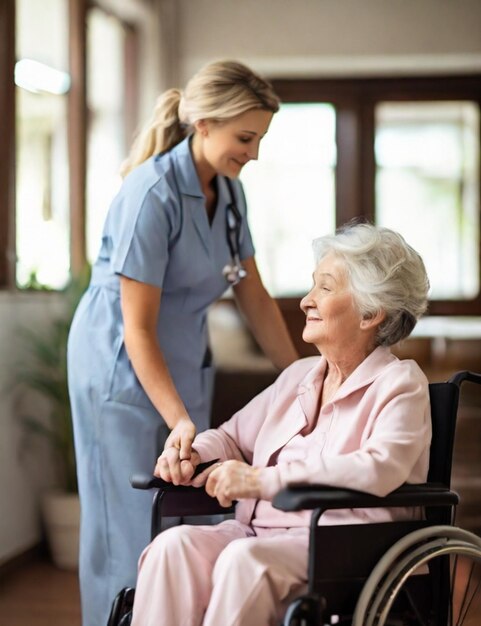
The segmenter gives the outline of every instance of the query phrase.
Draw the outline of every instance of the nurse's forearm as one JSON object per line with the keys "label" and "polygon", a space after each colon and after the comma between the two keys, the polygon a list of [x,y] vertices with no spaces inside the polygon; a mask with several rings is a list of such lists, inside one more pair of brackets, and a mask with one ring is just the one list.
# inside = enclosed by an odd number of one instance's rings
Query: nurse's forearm
{"label": "nurse's forearm", "polygon": [[299,358],[278,305],[262,286],[253,290],[250,294],[236,293],[236,298],[240,309],[245,317],[254,336],[263,351],[277,368],[283,369]]}
{"label": "nurse's forearm", "polygon": [[254,258],[250,257],[242,261],[247,272],[247,277],[240,281],[234,288],[234,292],[237,303],[257,341],[263,351],[277,368],[283,369],[299,358],[278,305],[266,290],[261,280]]}
{"label": "nurse's forearm", "polygon": [[274,365],[280,369],[284,369],[293,362],[299,358],[278,305],[267,293],[265,298],[261,298],[250,307],[249,312],[246,316],[252,331],[263,352],[267,355]]}
{"label": "nurse's forearm", "polygon": [[144,390],[157,410],[162,416],[170,429],[174,428],[180,420],[189,418],[186,408],[178,393],[157,342],[157,338],[147,331],[142,329],[134,329],[130,331],[125,330],[125,343],[127,351],[135,372]]}

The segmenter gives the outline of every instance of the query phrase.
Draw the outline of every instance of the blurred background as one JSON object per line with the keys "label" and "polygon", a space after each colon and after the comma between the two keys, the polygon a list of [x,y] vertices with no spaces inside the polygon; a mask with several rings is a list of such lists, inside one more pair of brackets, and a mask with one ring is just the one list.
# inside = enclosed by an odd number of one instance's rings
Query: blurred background
{"label": "blurred background", "polygon": [[[63,410],[67,416],[63,354],[65,334],[70,315],[84,283],[86,270],[97,254],[104,217],[120,182],[119,169],[137,128],[148,118],[156,96],[167,87],[181,87],[204,63],[223,58],[240,59],[271,80],[284,103],[261,146],[260,159],[242,172],[258,263],[267,288],[278,298],[292,335],[303,355],[312,354],[299,338],[303,323],[298,301],[310,285],[313,262],[311,240],[356,216],[399,230],[423,256],[431,280],[430,309],[410,339],[396,349],[400,355],[416,358],[432,380],[442,380],[458,369],[481,370],[481,223],[480,219],[481,3],[477,0],[65,0],[1,0],[0,11],[0,346],[0,573],[10,571],[41,548],[46,531],[40,513],[44,490],[64,485],[65,471],[58,469],[59,442],[32,435],[51,426],[52,410]],[[227,298],[212,310],[209,323],[219,369],[213,419],[221,421],[276,377],[262,356]],[[464,498],[465,527],[481,530],[481,471],[481,402],[470,393],[460,421],[455,477]],[[35,360],[36,374],[23,376]]]}

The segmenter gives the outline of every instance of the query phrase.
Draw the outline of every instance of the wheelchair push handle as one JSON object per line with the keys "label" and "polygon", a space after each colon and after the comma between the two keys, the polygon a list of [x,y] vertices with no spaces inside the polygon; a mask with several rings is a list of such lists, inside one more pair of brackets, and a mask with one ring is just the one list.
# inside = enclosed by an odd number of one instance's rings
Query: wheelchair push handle
{"label": "wheelchair push handle", "polygon": [[448,382],[455,384],[459,388],[461,384],[465,381],[471,382],[477,384],[481,384],[481,374],[465,370],[464,371],[460,371],[456,373],[450,378]]}

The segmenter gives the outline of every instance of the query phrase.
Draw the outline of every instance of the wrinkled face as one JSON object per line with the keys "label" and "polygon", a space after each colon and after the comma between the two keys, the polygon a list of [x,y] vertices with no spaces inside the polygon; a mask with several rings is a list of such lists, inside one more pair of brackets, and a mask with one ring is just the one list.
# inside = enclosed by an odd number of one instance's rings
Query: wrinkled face
{"label": "wrinkled face", "polygon": [[203,120],[196,125],[196,129],[202,137],[202,150],[205,161],[215,173],[232,178],[238,177],[244,165],[251,160],[257,160],[260,141],[266,133],[273,116],[272,112],[259,109],[253,109],[225,122],[215,122],[207,120]]}
{"label": "wrinkled face", "polygon": [[345,266],[342,260],[332,253],[328,253],[320,262],[313,275],[314,284],[311,290],[301,301],[300,306],[306,316],[306,324],[302,335],[304,340],[317,346],[321,352],[327,348],[344,349],[348,350],[361,335],[362,318],[356,307],[350,288]]}

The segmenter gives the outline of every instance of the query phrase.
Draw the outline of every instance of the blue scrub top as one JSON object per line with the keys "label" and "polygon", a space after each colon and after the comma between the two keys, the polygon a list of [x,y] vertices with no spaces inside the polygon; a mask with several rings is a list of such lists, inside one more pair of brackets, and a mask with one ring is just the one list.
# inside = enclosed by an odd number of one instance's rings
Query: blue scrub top
{"label": "blue scrub top", "polygon": [[[157,327],[158,341],[177,389],[199,431],[208,428],[214,370],[205,359],[208,353],[207,308],[222,295],[229,285],[222,273],[223,268],[231,259],[226,233],[226,207],[232,201],[224,177],[217,176],[218,201],[213,221],[209,224],[205,202],[190,150],[189,137],[168,152],[151,158],[136,168],[128,175],[110,208],[104,228],[99,256],[92,270],[91,283],[76,312],[69,339],[69,358],[85,363],[81,376],[86,387],[97,389],[106,400],[154,409],[152,404],[139,383],[126,352],[120,303],[120,275],[162,288],[162,295]],[[233,186],[242,221],[240,232],[240,258],[244,259],[255,254],[246,218],[246,206],[241,184],[234,179]],[[73,382],[82,386],[82,380]]]}

